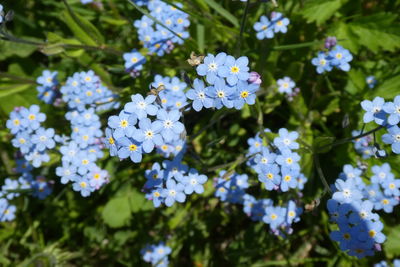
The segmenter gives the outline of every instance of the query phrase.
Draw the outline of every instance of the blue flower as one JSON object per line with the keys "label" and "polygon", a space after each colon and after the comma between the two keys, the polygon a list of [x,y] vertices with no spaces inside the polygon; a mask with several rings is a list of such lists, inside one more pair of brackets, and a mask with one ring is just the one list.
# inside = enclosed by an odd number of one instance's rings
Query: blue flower
{"label": "blue flower", "polygon": [[280,188],[282,192],[286,192],[291,188],[293,189],[297,187],[297,181],[296,179],[299,174],[299,172],[295,170],[291,170],[290,168],[282,167],[281,172],[282,177],[281,181]]}
{"label": "blue flower", "polygon": [[375,97],[373,101],[365,100],[360,103],[362,107],[366,112],[363,117],[363,119],[364,123],[368,123],[374,120],[376,124],[383,125],[386,123],[386,114],[383,110],[383,107],[385,103],[384,99],[380,97]]}
{"label": "blue flower", "polygon": [[291,78],[287,77],[283,77],[285,78],[279,79],[277,81],[278,87],[278,91],[281,93],[291,94],[292,93],[292,89],[295,87],[295,83],[294,82]]}
{"label": "blue flower", "polygon": [[274,37],[274,26],[265,15],[264,17],[264,15],[260,17],[260,21],[255,23],[253,27],[257,32],[256,37],[260,40],[267,38],[270,39]]}
{"label": "blue flower", "polygon": [[45,129],[40,127],[32,137],[32,143],[36,145],[36,149],[41,152],[47,149],[51,149],[55,147],[55,142],[53,139],[55,132],[53,128]]}
{"label": "blue flower", "polygon": [[159,125],[158,125],[154,122],[152,123],[149,118],[144,118],[139,121],[139,129],[135,131],[135,132],[132,137],[136,140],[143,143],[142,146],[145,153],[149,153],[153,150],[155,145],[160,145],[163,143],[161,135],[159,134],[161,129]]}
{"label": "blue flower", "polygon": [[52,72],[48,70],[44,70],[42,73],[42,76],[39,76],[36,81],[40,84],[46,87],[51,87],[57,84],[58,84],[57,78],[58,72],[56,71]]}
{"label": "blue flower", "polygon": [[27,126],[33,130],[35,130],[39,128],[41,122],[45,121],[46,117],[47,116],[43,113],[40,113],[40,111],[39,106],[35,105],[33,105],[28,109],[22,109],[21,112],[22,117],[27,121]]}
{"label": "blue flower", "polygon": [[279,128],[279,136],[273,139],[275,140],[273,141],[276,147],[281,150],[284,149],[297,149],[299,148],[299,144],[296,142],[295,141],[298,137],[299,136],[297,132],[293,131],[294,132],[287,132],[289,131],[285,128],[281,128],[280,130]]}
{"label": "blue flower", "polygon": [[82,151],[79,151],[75,158],[73,160],[73,167],[74,165],[77,169],[77,172],[81,175],[85,175],[89,170],[93,168],[95,164],[94,163],[96,158],[95,155],[88,152],[84,150],[80,150]]}
{"label": "blue flower", "polygon": [[160,109],[157,114],[157,119],[158,120],[153,123],[158,126],[156,127],[162,130],[161,131],[160,133],[163,138],[165,142],[169,142],[173,140],[179,139],[180,135],[185,129],[184,125],[180,122],[179,121],[181,115],[179,111],[177,110],[173,110],[169,112],[163,109]]}
{"label": "blue flower", "polygon": [[131,137],[133,133],[136,129],[134,126],[135,126],[137,122],[137,118],[135,114],[128,114],[126,113],[122,110],[118,116],[113,116],[109,117],[108,122],[108,126],[113,129],[114,129],[113,136],[113,137],[117,139],[121,138],[125,136],[127,137]]}
{"label": "blue flower", "polygon": [[176,183],[173,179],[169,179],[166,183],[166,187],[163,191],[163,197],[165,198],[165,202],[166,206],[170,207],[171,206],[175,203],[175,201],[182,203],[185,201],[186,197],[183,191],[184,190],[184,186],[180,183]]}
{"label": "blue flower", "polygon": [[293,152],[287,149],[285,149],[280,152],[282,152],[280,156],[279,154],[276,159],[276,162],[283,167],[287,167],[293,170],[300,170],[300,165],[299,167],[298,161],[300,160],[300,156],[295,152]]}
{"label": "blue flower", "polygon": [[261,167],[259,173],[258,179],[262,182],[263,182],[266,189],[270,191],[275,190],[276,190],[281,182],[281,178],[280,173],[279,175],[280,170],[279,166],[276,164],[269,164]]}
{"label": "blue flower", "polygon": [[215,56],[211,54],[208,54],[204,59],[204,63],[199,65],[196,69],[198,75],[202,76],[206,76],[206,79],[208,83],[213,84],[217,78],[219,69],[223,66],[226,60],[227,54],[222,52],[223,53],[220,53]]}
{"label": "blue flower", "polygon": [[35,180],[32,181],[32,187],[33,191],[32,194],[33,196],[38,198],[39,199],[43,199],[45,198],[52,193],[52,188],[50,184],[46,181],[45,177],[41,176],[37,176]]}
{"label": "blue flower", "polygon": [[0,221],[2,222],[7,221],[11,221],[15,219],[16,206],[10,204],[9,203],[6,199],[2,198],[0,198]]}
{"label": "blue flower", "polygon": [[387,129],[388,133],[382,135],[382,141],[386,144],[390,144],[391,146],[392,151],[397,154],[400,154],[400,128],[396,125],[388,128]]}
{"label": "blue flower", "polygon": [[349,164],[345,164],[343,168],[343,173],[339,174],[339,178],[343,180],[352,179],[354,180],[354,184],[357,185],[361,185],[359,184],[363,183],[361,177],[362,172],[360,169],[356,168],[355,168]]}
{"label": "blue flower", "polygon": [[394,179],[394,176],[392,172],[391,174],[391,168],[389,164],[387,163],[385,163],[380,166],[377,165],[373,166],[372,166],[371,170],[374,175],[372,176],[371,177],[371,182],[374,183],[378,183],[382,184],[388,180],[390,180]]}
{"label": "blue flower", "polygon": [[349,51],[341,46],[337,45],[329,52],[329,56],[332,58],[330,62],[332,65],[344,71],[348,71],[350,70],[350,66],[348,62],[350,62],[353,58]]}
{"label": "blue flower", "polygon": [[90,186],[89,180],[86,178],[82,177],[78,177],[72,186],[74,191],[80,192],[80,194],[84,197],[86,197],[90,195],[94,190],[94,188]]}
{"label": "blue flower", "polygon": [[188,166],[183,164],[182,163],[180,158],[175,158],[171,161],[167,160],[163,161],[163,164],[162,164],[165,169],[164,174],[165,172],[166,179],[176,178],[175,179],[180,182],[183,182],[183,178],[186,173],[188,170]]}
{"label": "blue flower", "polygon": [[287,25],[289,25],[289,21],[290,22],[288,18],[284,18],[282,14],[278,12],[275,12],[271,17],[271,22],[275,23],[274,24],[274,32],[276,33],[280,32],[285,33],[287,32]]}
{"label": "blue flower", "polygon": [[219,68],[218,71],[218,76],[226,78],[228,84],[232,86],[237,84],[238,80],[247,81],[250,75],[249,76],[248,58],[243,56],[237,59],[231,56],[227,56],[224,65]]}
{"label": "blue flower", "polygon": [[33,145],[31,141],[31,137],[28,133],[24,132],[23,132],[16,134],[15,138],[12,139],[12,145],[15,147],[20,149],[21,153],[25,154],[29,153]]}
{"label": "blue flower", "polygon": [[390,196],[399,197],[400,195],[400,180],[398,179],[388,179],[383,183],[384,193],[385,195]]}
{"label": "blue flower", "polygon": [[123,58],[125,61],[125,69],[130,70],[138,70],[138,71],[143,69],[143,64],[146,62],[146,58],[139,52],[138,53],[135,49],[131,51],[133,52],[123,54]]}
{"label": "blue flower", "polygon": [[300,221],[300,216],[302,212],[302,208],[301,207],[297,207],[295,202],[293,200],[289,200],[288,204],[287,205],[287,209],[286,220],[285,220],[289,225],[293,223],[293,222],[297,222]]}
{"label": "blue flower", "polygon": [[399,204],[399,200],[397,200],[394,198],[388,197],[383,195],[379,195],[377,199],[377,202],[374,203],[374,209],[379,210],[383,209],[386,213],[392,213],[393,211],[393,207]]}
{"label": "blue flower", "polygon": [[326,54],[325,52],[319,52],[317,56],[318,57],[313,58],[311,62],[312,62],[313,65],[317,67],[317,73],[321,74],[322,73],[326,71],[331,71],[333,67],[330,63],[330,59]]}
{"label": "blue flower", "polygon": [[[22,115],[20,111],[12,111],[10,114],[10,118],[6,123],[6,127],[10,130],[12,134],[15,134],[21,131],[25,131],[26,127],[28,127],[28,122],[24,117],[23,119]],[[23,109],[27,110],[24,108],[23,108]]]}
{"label": "blue flower", "polygon": [[265,216],[263,217],[263,221],[266,223],[270,225],[271,229],[275,230],[276,229],[285,221],[286,213],[286,209],[281,207],[267,207],[265,210]]}
{"label": "blue flower", "polygon": [[41,166],[43,162],[49,162],[50,158],[48,154],[44,152],[34,151],[31,152],[25,156],[25,159],[32,162],[30,163],[36,168],[40,167]]}
{"label": "blue flower", "polygon": [[270,152],[268,148],[266,147],[262,147],[261,154],[258,154],[256,155],[254,160],[257,165],[261,167],[261,166],[266,165],[272,164],[274,163],[277,156],[275,153]]}
{"label": "blue flower", "polygon": [[121,146],[118,151],[118,156],[120,159],[124,159],[130,157],[131,161],[135,163],[137,163],[141,162],[142,158],[142,148],[140,143],[131,138],[123,137],[119,139],[118,138],[117,142],[119,146]]}
{"label": "blue flower", "polygon": [[372,202],[368,200],[364,200],[366,201],[358,202],[353,202],[351,205],[353,209],[349,217],[349,223],[356,225],[356,224],[363,223],[366,221],[371,220],[377,221],[379,220],[379,216],[375,213],[372,212],[374,206],[373,202]]}
{"label": "blue flower", "polygon": [[150,170],[146,170],[145,172],[145,176],[147,180],[144,186],[146,188],[161,187],[163,184],[164,179],[166,178],[165,175],[164,170],[162,170],[160,164],[156,162],[152,165],[152,169]]}
{"label": "blue flower", "polygon": [[376,78],[373,76],[368,76],[366,79],[366,84],[367,82],[368,87],[372,89],[373,88],[376,86],[377,82]]}
{"label": "blue flower", "polygon": [[97,190],[103,185],[108,182],[108,172],[105,170],[100,169],[100,168],[96,166],[92,169],[91,169],[87,176],[89,177],[89,183],[91,187]]}
{"label": "blue flower", "polygon": [[400,121],[400,95],[399,95],[394,98],[394,102],[387,102],[383,105],[383,109],[389,116],[387,120],[388,124],[393,125],[397,125]]}
{"label": "blue flower", "polygon": [[189,195],[195,192],[198,194],[204,193],[204,189],[203,185],[207,180],[207,176],[203,175],[200,175],[194,168],[190,169],[188,175],[183,178],[183,183],[185,186],[184,190],[185,194]]}
{"label": "blue flower", "polygon": [[112,156],[116,156],[118,152],[118,149],[113,136],[113,132],[110,128],[106,128],[105,133],[106,136],[105,137],[104,143],[107,149],[108,148],[110,152],[111,157]]}
{"label": "blue flower", "polygon": [[192,100],[193,100],[192,105],[194,110],[196,111],[200,111],[203,107],[206,108],[211,108],[213,105],[213,100],[207,96],[203,81],[200,80],[196,78],[193,85],[195,87],[192,89],[188,90],[187,94],[186,92],[186,97]]}
{"label": "blue flower", "polygon": [[3,192],[5,196],[8,200],[12,200],[14,198],[19,196],[21,194],[14,192],[7,192],[10,191],[14,191],[18,189],[19,189],[19,184],[17,180],[13,180],[9,178],[7,178],[4,180],[4,184],[1,188],[2,193]]}
{"label": "blue flower", "polygon": [[341,203],[349,203],[357,201],[359,201],[362,199],[362,195],[359,190],[355,187],[354,182],[354,181],[350,179],[345,181],[341,180],[342,179],[337,179],[335,183],[335,188],[336,186],[337,191],[333,194],[332,199],[339,201]]}
{"label": "blue flower", "polygon": [[246,81],[239,81],[236,88],[236,94],[234,100],[234,107],[238,110],[242,108],[245,103],[249,105],[251,105],[255,104],[256,95],[256,91],[258,91],[259,87],[259,85],[255,84],[250,84]]}
{"label": "blue flower", "polygon": [[71,181],[75,181],[78,177],[76,174],[76,167],[68,164],[69,165],[65,165],[56,168],[56,175],[60,177],[61,177],[61,182],[62,184],[66,184]]}
{"label": "blue flower", "polygon": [[214,106],[218,109],[222,108],[224,106],[231,108],[233,107],[233,101],[230,100],[235,91],[235,89],[226,85],[224,79],[218,78],[220,79],[216,79],[214,86],[208,87],[206,89],[206,95],[214,99],[214,101],[213,106]]}
{"label": "blue flower", "polygon": [[152,115],[152,116],[156,115],[156,114],[158,110],[157,106],[153,105],[154,101],[156,100],[156,96],[155,95],[151,95],[147,96],[144,100],[143,95],[137,94],[131,96],[132,102],[127,103],[124,108],[124,111],[129,114],[135,114],[139,120],[147,117],[147,115]]}
{"label": "blue flower", "polygon": [[165,189],[162,187],[154,187],[156,188],[152,188],[149,194],[147,195],[148,199],[153,201],[154,208],[155,207],[159,207],[164,201],[163,193]]}

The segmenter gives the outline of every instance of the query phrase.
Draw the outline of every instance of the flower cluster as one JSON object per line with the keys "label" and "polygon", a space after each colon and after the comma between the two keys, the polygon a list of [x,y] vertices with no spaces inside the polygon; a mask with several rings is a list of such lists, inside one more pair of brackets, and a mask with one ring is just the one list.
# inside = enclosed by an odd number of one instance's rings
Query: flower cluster
{"label": "flower cluster", "polygon": [[[204,62],[196,67],[198,76],[205,76],[206,80],[209,85],[207,87],[201,79],[194,79],[194,88],[189,90],[186,94],[187,98],[193,100],[192,105],[194,110],[199,111],[203,108],[215,108],[219,109],[223,107],[241,109],[245,104],[254,105],[256,97],[256,92],[259,88],[259,81],[250,76],[248,64],[249,64],[248,58],[243,56],[237,59],[225,53],[220,53],[215,56],[209,53],[204,59]],[[249,81],[250,77],[253,82]]]}
{"label": "flower cluster", "polygon": [[[364,159],[367,159],[373,156],[374,154],[374,147],[375,146],[371,145],[372,140],[373,140],[371,135],[369,135],[359,138],[356,139],[352,141],[354,143],[354,147],[357,153],[361,154]],[[352,137],[357,136],[361,134],[361,131],[354,130],[353,132],[352,130]]]}
{"label": "flower cluster", "polygon": [[91,70],[87,72],[80,72],[75,73],[70,77],[67,80],[65,85],[61,87],[62,97],[63,101],[67,103],[70,109],[75,109],[81,111],[87,106],[95,107],[96,111],[105,110],[113,108],[118,108],[119,103],[114,100],[118,97],[111,92],[108,88],[102,85],[99,77]]}
{"label": "flower cluster", "polygon": [[[175,43],[182,44],[189,36],[187,28],[190,24],[187,14],[170,5],[160,0],[156,0],[152,1],[140,1],[147,5],[151,16],[162,23],[164,25],[157,24],[147,16],[144,16],[139,20],[134,21],[134,26],[138,29],[139,40],[143,43],[144,47],[148,49],[150,54],[157,54],[158,56],[162,56],[166,53],[172,52]],[[181,3],[176,3],[177,6],[182,7]]]}
{"label": "flower cluster", "polygon": [[22,175],[17,179],[6,178],[0,192],[0,221],[12,221],[15,217],[16,207],[10,203],[14,198],[19,197],[21,192],[30,192],[32,196],[37,197],[35,198],[43,199],[50,195],[52,191],[52,185],[53,181],[48,181],[42,176],[38,176],[34,178],[31,172],[33,168],[33,166],[23,158],[21,158],[16,160],[17,165],[13,172]]}
{"label": "flower cluster", "polygon": [[377,85],[377,81],[375,77],[373,76],[369,76],[366,78],[366,82],[369,88],[372,89]]}
{"label": "flower cluster", "polygon": [[56,143],[54,139],[55,135],[55,132],[53,128],[46,129],[41,127],[41,123],[45,121],[46,115],[40,112],[39,106],[33,105],[28,108],[22,107],[16,107],[10,114],[10,119],[7,121],[6,126],[14,136],[12,140],[12,145],[20,150],[25,159],[32,162],[32,165],[37,168],[41,166],[43,162],[47,162],[50,160],[47,150],[54,148]]}
{"label": "flower cluster", "polygon": [[181,81],[178,77],[164,77],[160,75],[155,75],[154,81],[151,85],[152,88],[165,88],[157,93],[161,101],[162,108],[168,111],[173,110],[179,110],[183,108],[188,104],[186,96],[184,91],[187,87],[186,83]]}
{"label": "flower cluster", "polygon": [[260,21],[256,22],[253,27],[257,32],[256,37],[260,40],[268,38],[269,39],[273,38],[275,34],[280,32],[282,33],[286,33],[287,31],[287,27],[289,23],[290,22],[288,18],[283,17],[282,13],[276,12],[272,12],[271,15],[270,19],[263,15],[260,17]]}
{"label": "flower cluster", "polygon": [[168,207],[172,206],[175,202],[183,203],[186,199],[186,195],[190,195],[194,193],[200,194],[204,192],[203,184],[207,181],[207,176],[197,173],[199,172],[191,167],[190,171],[187,165],[182,164],[180,157],[176,157],[172,160],[164,160],[161,167],[159,163],[154,163],[151,170],[146,170],[145,176],[147,180],[142,191],[146,192],[146,198],[153,201],[154,206],[157,207],[164,203]]}
{"label": "flower cluster", "polygon": [[382,232],[383,224],[380,220],[380,216],[372,211],[377,210],[383,210],[388,213],[392,212],[395,205],[399,204],[400,186],[400,180],[394,179],[394,175],[391,172],[389,164],[386,163],[381,166],[373,166],[372,169],[371,185],[366,185],[362,179],[362,170],[355,168],[350,165],[345,165],[342,172],[333,187],[334,191],[332,199],[328,200],[327,206],[332,221],[337,223],[339,229],[335,231],[331,232],[331,238],[340,243],[340,247],[343,251],[347,251],[349,255],[360,258],[373,255],[375,250],[380,248],[380,244],[384,242],[386,238]]}
{"label": "flower cluster", "polygon": [[171,253],[171,248],[167,246],[162,242],[158,243],[160,244],[154,245],[148,245],[144,248],[141,251],[142,256],[144,261],[152,264],[152,266],[161,267],[167,267],[169,263],[168,259],[168,255]]}
{"label": "flower cluster", "polygon": [[350,52],[346,49],[339,45],[335,45],[334,47],[328,46],[328,49],[324,51],[320,51],[316,57],[312,59],[312,64],[316,67],[317,73],[321,74],[326,71],[329,72],[335,67],[341,70],[346,71],[350,71],[350,65],[349,63],[353,58]]}
{"label": "flower cluster", "polygon": [[400,155],[400,129],[398,125],[400,122],[400,95],[395,97],[393,102],[387,102],[381,97],[375,97],[373,101],[367,100],[362,101],[361,104],[362,108],[366,111],[363,116],[364,123],[368,123],[373,121],[377,124],[381,126],[385,126],[388,132],[382,136],[382,141],[386,144],[390,144],[393,152]]}
{"label": "flower cluster", "polygon": [[52,72],[48,70],[44,70],[41,76],[37,78],[37,83],[41,85],[36,88],[38,92],[38,98],[43,101],[47,104],[53,104],[56,98],[60,96],[60,93],[58,89],[58,85],[57,76],[58,72],[56,71]]}
{"label": "flower cluster", "polygon": [[[263,139],[257,134],[255,137],[248,140],[249,148],[247,165],[251,167],[258,175],[259,181],[263,183],[265,188],[269,191],[278,190],[282,192],[286,192],[290,189],[297,189],[302,190],[307,179],[300,171],[300,167],[298,163],[300,156],[291,150],[299,148],[299,144],[295,141],[298,137],[298,132],[289,132],[283,128],[279,130],[279,136],[274,139],[273,145],[276,149],[276,153],[270,151],[268,146],[263,145]],[[222,201],[237,204],[243,204],[245,213],[254,221],[262,221],[270,226],[271,232],[276,235],[292,234],[291,224],[299,221],[302,209],[294,200],[290,200],[285,206],[275,206],[272,199],[257,199],[244,191],[249,187],[248,175],[244,174],[240,175],[238,174],[221,171],[214,183],[216,189],[215,196]],[[264,132],[271,132],[268,128]]]}

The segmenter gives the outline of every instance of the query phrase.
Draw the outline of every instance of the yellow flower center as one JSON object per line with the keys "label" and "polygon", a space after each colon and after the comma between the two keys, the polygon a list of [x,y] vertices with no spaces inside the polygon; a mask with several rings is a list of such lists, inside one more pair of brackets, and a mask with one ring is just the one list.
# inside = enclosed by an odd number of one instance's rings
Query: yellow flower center
{"label": "yellow flower center", "polygon": [[347,240],[349,240],[351,237],[349,233],[345,233],[344,235],[343,233],[343,238]]}
{"label": "yellow flower center", "polygon": [[36,118],[37,117],[33,114],[30,114],[28,117],[29,120],[35,120]]}
{"label": "yellow flower center", "polygon": [[14,119],[13,121],[14,125],[18,126],[19,124],[20,126],[20,122],[19,119]]}
{"label": "yellow flower center", "polygon": [[93,175],[93,178],[97,180],[100,179],[101,175],[100,177],[100,174],[96,173]]}
{"label": "yellow flower center", "polygon": [[137,150],[137,146],[135,144],[131,144],[129,147],[129,150],[132,151],[136,151]]}
{"label": "yellow flower center", "polygon": [[109,140],[109,144],[111,144],[111,145],[115,143],[114,139],[111,137],[109,137],[108,142]]}
{"label": "yellow flower center", "polygon": [[268,28],[267,25],[263,25],[261,28],[262,30],[266,30]]}
{"label": "yellow flower center", "polygon": [[268,179],[272,180],[274,176],[272,173],[268,173],[267,176]]}
{"label": "yellow flower center", "polygon": [[83,159],[82,162],[83,165],[86,165],[90,162],[86,159]]}
{"label": "yellow flower center", "polygon": [[240,96],[243,98],[247,98],[249,94],[247,91],[242,91],[244,92],[241,92]]}
{"label": "yellow flower center", "polygon": [[293,162],[292,158],[287,158],[286,161],[288,164],[292,164]]}
{"label": "yellow flower center", "polygon": [[137,63],[138,61],[139,60],[135,57],[134,56],[131,60],[132,63]]}
{"label": "yellow flower center", "polygon": [[280,19],[277,23],[278,26],[282,26],[283,24],[283,23]]}
{"label": "yellow flower center", "polygon": [[165,151],[168,149],[168,146],[166,145],[162,145],[161,148],[164,152]]}
{"label": "yellow flower center", "polygon": [[336,56],[337,59],[340,59],[344,56],[340,53],[337,53]]}
{"label": "yellow flower center", "polygon": [[87,91],[86,94],[88,97],[92,96],[93,92],[92,94],[92,91]]}
{"label": "yellow flower center", "polygon": [[370,237],[375,237],[376,233],[376,231],[374,230],[370,230],[368,233]]}
{"label": "yellow flower center", "polygon": [[271,214],[270,217],[272,220],[275,220],[279,217],[275,214]]}
{"label": "yellow flower center", "polygon": [[381,202],[385,205],[389,204],[389,200],[385,199],[384,198]]}
{"label": "yellow flower center", "polygon": [[122,128],[126,128],[129,124],[127,120],[122,120],[120,121],[120,125]]}
{"label": "yellow flower center", "polygon": [[291,217],[294,217],[295,216],[295,212],[291,211],[290,210],[288,214],[290,218]]}
{"label": "yellow flower center", "polygon": [[239,67],[235,66],[232,66],[231,68],[231,72],[235,74],[239,72],[240,71]]}
{"label": "yellow flower center", "polygon": [[81,138],[85,141],[87,141],[89,138],[89,136],[87,135],[85,135]]}
{"label": "yellow flower center", "polygon": [[284,179],[287,183],[288,182],[291,180],[291,176],[287,175],[284,177]]}
{"label": "yellow flower center", "polygon": [[154,191],[154,196],[156,197],[160,197],[160,193],[156,191],[155,193]]}
{"label": "yellow flower center", "polygon": [[87,183],[85,182],[81,182],[80,185],[82,188],[86,188],[87,187]]}
{"label": "yellow flower center", "polygon": [[23,144],[27,141],[23,138],[20,138],[19,141],[20,144]]}

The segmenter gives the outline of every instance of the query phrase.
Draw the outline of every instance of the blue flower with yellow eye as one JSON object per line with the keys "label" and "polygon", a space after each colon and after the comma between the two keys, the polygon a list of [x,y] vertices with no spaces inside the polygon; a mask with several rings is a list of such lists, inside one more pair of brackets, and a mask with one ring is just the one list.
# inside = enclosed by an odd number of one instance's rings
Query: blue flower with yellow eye
{"label": "blue flower with yellow eye", "polygon": [[218,77],[218,73],[220,68],[224,65],[227,55],[226,53],[221,52],[215,56],[211,54],[208,54],[204,59],[203,64],[200,64],[196,69],[198,75],[202,76],[206,76],[206,79],[208,83],[213,84]]}
{"label": "blue flower with yellow eye", "polygon": [[118,139],[124,137],[131,137],[136,128],[135,127],[135,126],[137,122],[137,117],[135,113],[130,114],[124,113],[126,112],[122,110],[118,116],[110,116],[108,120],[108,126],[113,129],[114,129],[113,136],[114,138]]}
{"label": "blue flower with yellow eye", "polygon": [[118,144],[120,147],[118,151],[118,157],[121,159],[130,158],[132,162],[137,163],[141,162],[142,158],[142,150],[141,143],[138,142],[131,138],[123,137],[117,140]]}
{"label": "blue flower with yellow eye", "polygon": [[192,100],[193,100],[192,105],[193,109],[196,111],[200,111],[203,107],[205,108],[209,108],[213,107],[213,101],[206,93],[206,89],[204,86],[204,82],[196,78],[194,81],[193,85],[193,89],[188,90],[187,94],[186,92],[186,97]]}
{"label": "blue flower with yellow eye", "polygon": [[161,135],[160,136],[161,126],[154,122],[151,122],[149,118],[144,118],[139,121],[139,129],[135,130],[132,136],[135,140],[142,143],[142,146],[145,153],[149,153],[153,150],[156,145],[162,145],[163,141]]}
{"label": "blue flower with yellow eye", "polygon": [[247,57],[243,56],[237,59],[229,55],[228,55],[225,60],[225,61],[224,65],[219,68],[218,71],[218,76],[225,78],[226,78],[227,83],[231,86],[233,86],[237,84],[239,80],[243,81],[247,81],[248,80],[250,75],[249,73],[249,69],[248,64],[249,62]]}

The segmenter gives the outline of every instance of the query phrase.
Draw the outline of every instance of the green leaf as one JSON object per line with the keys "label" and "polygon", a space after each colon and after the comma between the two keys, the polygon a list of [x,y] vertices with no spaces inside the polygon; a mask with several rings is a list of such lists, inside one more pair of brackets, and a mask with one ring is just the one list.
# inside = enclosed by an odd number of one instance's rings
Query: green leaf
{"label": "green leaf", "polygon": [[370,94],[370,98],[378,96],[388,99],[388,100],[393,98],[397,95],[399,94],[400,82],[400,75],[397,75],[393,77],[389,79],[388,79],[381,84],[378,84],[377,88],[372,90]]}
{"label": "green leaf", "polygon": [[391,258],[398,256],[400,256],[400,241],[399,243],[400,237],[400,226],[395,226],[397,227],[392,228],[388,234],[385,236],[387,236],[387,240],[384,244],[385,252],[388,257]]}
{"label": "green leaf", "polygon": [[116,197],[107,202],[102,212],[102,217],[105,223],[109,225],[110,227],[115,228],[121,227],[127,224],[129,220],[131,217],[131,213],[129,205],[129,199],[126,197]]}
{"label": "green leaf", "polygon": [[365,77],[361,70],[357,69],[352,69],[348,72],[349,78],[345,87],[345,90],[351,94],[355,94],[361,92],[365,86]]}
{"label": "green leaf", "polygon": [[334,112],[338,112],[339,106],[339,98],[335,98],[331,101],[330,101],[328,105],[322,113],[323,115],[327,116],[333,113]]}
{"label": "green leaf", "polygon": [[218,13],[232,23],[235,27],[239,27],[239,22],[236,17],[231,14],[230,12],[225,9],[219,4],[213,0],[204,0],[204,2],[205,2]]}
{"label": "green leaf", "polygon": [[0,98],[9,97],[14,94],[24,91],[30,88],[33,89],[31,84],[5,84],[4,86],[4,84],[0,86]]}
{"label": "green leaf", "polygon": [[199,23],[199,24],[196,25],[197,35],[197,42],[200,53],[204,53],[204,49],[205,47],[204,43],[205,35],[205,29],[204,25],[203,25]]}
{"label": "green leaf", "polygon": [[1,50],[0,56],[0,60],[4,60],[12,56],[27,57],[33,53],[37,48],[37,46],[33,45],[12,42],[10,41],[6,41],[0,40],[0,52]]}
{"label": "green leaf", "polygon": [[143,211],[152,210],[154,209],[154,207],[151,201],[147,200],[144,196],[144,194],[134,189],[132,189],[129,193],[128,197],[130,205],[131,212],[135,213],[139,211]]}
{"label": "green leaf", "polygon": [[343,4],[347,2],[347,0],[311,0],[306,2],[304,7],[300,13],[305,17],[308,23],[317,22],[315,23],[319,26],[323,24],[323,23],[333,16],[333,15]]}
{"label": "green leaf", "polygon": [[352,32],[358,37],[357,42],[362,45],[374,52],[378,52],[379,49],[390,51],[394,51],[400,47],[400,24],[396,21],[398,16],[394,14],[390,13],[380,13],[373,15],[359,18],[350,23],[349,26]]}
{"label": "green leaf", "polygon": [[[77,38],[85,44],[93,46],[97,46],[97,42],[95,41],[99,41],[102,42],[102,40],[98,38],[96,39],[98,40],[94,39],[90,34],[89,35],[86,29],[81,26],[90,24],[91,25],[89,21],[80,17],[76,14],[73,15],[78,18],[79,18],[80,24],[72,17],[71,13],[67,11],[65,11],[61,14],[64,19],[64,21],[69,28]],[[94,27],[93,25],[90,27]]]}

